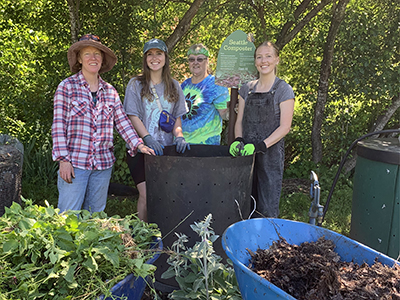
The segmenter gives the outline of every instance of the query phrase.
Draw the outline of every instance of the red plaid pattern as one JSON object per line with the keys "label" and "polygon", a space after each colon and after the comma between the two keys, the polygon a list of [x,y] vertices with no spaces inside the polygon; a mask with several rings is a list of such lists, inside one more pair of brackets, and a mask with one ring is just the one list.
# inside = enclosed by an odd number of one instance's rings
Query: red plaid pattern
{"label": "red plaid pattern", "polygon": [[70,161],[74,167],[89,170],[103,170],[112,167],[115,161],[113,141],[113,129],[115,125],[117,131],[128,144],[132,155],[136,154],[138,146],[144,142],[138,136],[124,110],[118,94],[115,88],[103,80],[99,76],[99,86],[97,94],[98,101],[95,106],[93,102],[89,86],[81,72],[78,72],[60,83],[56,91],[54,98],[54,112],[52,129],[53,149],[53,160],[58,161]]}

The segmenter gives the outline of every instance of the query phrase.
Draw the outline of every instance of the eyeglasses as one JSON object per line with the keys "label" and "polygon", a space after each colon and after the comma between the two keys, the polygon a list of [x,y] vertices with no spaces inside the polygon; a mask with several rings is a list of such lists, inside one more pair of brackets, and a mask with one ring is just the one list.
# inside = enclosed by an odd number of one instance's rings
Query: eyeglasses
{"label": "eyeglasses", "polygon": [[96,35],[88,34],[83,35],[80,39],[79,37],[79,41],[87,40],[91,40],[99,42],[101,42],[100,39],[100,37]]}
{"label": "eyeglasses", "polygon": [[206,60],[207,60],[207,57],[197,57],[195,58],[192,57],[188,58],[189,63],[192,63],[196,61],[200,63],[201,63]]}

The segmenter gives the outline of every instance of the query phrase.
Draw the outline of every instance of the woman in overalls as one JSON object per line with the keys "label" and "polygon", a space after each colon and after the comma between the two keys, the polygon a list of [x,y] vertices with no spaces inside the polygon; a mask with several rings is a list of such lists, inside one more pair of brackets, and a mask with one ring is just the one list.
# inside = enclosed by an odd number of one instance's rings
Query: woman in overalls
{"label": "woman in overalls", "polygon": [[259,79],[242,86],[239,92],[239,98],[237,119],[235,125],[235,139],[230,148],[230,152],[234,155],[248,155],[256,152],[255,161],[253,192],[252,193],[256,200],[258,216],[269,217],[279,217],[279,202],[282,185],[284,162],[284,137],[290,130],[294,109],[294,93],[292,87],[284,81],[276,76],[276,69],[279,62],[279,50],[274,43],[268,41],[261,44],[255,51],[255,65],[259,73]]}

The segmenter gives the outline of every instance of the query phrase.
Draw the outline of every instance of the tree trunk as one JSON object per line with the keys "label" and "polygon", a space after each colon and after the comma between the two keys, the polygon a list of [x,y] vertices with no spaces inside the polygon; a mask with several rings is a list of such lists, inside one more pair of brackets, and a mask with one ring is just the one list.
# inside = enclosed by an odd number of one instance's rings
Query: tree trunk
{"label": "tree trunk", "polygon": [[18,140],[6,135],[0,135],[0,217],[5,213],[5,207],[10,207],[13,202],[21,203],[20,200],[23,156],[23,145]]}
{"label": "tree trunk", "polygon": [[[383,130],[386,125],[390,119],[394,114],[400,107],[400,95],[396,95],[398,96],[392,98],[392,103],[383,114],[378,117],[376,121],[371,128],[369,132],[373,132]],[[346,161],[343,167],[345,173],[347,173],[351,171],[355,168],[356,165],[357,155],[355,151],[352,157]],[[370,137],[373,138],[374,136]]]}
{"label": "tree trunk", "polygon": [[74,44],[77,40],[78,42],[78,37],[80,29],[79,14],[79,10],[80,0],[68,0],[68,5],[70,17],[71,27],[71,40]]}
{"label": "tree trunk", "polygon": [[334,7],[334,11],[324,51],[323,59],[321,65],[319,85],[316,105],[315,106],[314,117],[311,136],[312,142],[312,158],[314,163],[318,163],[322,161],[322,149],[321,130],[323,122],[325,108],[327,100],[329,85],[329,79],[330,73],[334,50],[335,38],[341,23],[344,17],[347,5],[350,0],[339,0],[337,7]]}
{"label": "tree trunk", "polygon": [[174,31],[168,38],[166,41],[166,46],[167,44],[168,51],[172,51],[172,50],[175,46],[182,38],[188,31],[190,29],[190,25],[193,18],[196,14],[201,6],[205,1],[206,0],[195,0],[178,24]]}
{"label": "tree trunk", "polygon": [[[265,40],[269,40],[269,38],[267,34],[265,17],[264,8],[263,2],[257,2],[252,0],[248,0],[248,4],[254,9],[257,15],[260,20],[261,25],[263,34],[263,39]],[[309,1],[311,0],[307,0]]]}

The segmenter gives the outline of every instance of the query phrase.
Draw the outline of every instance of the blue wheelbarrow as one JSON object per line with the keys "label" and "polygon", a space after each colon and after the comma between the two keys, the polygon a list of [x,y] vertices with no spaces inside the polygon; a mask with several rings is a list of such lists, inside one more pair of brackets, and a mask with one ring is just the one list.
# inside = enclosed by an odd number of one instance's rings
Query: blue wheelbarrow
{"label": "blue wheelbarrow", "polygon": [[393,266],[397,261],[387,256],[353,240],[335,232],[315,225],[290,220],[270,218],[261,218],[257,219],[251,219],[238,222],[228,227],[223,234],[222,239],[222,246],[228,257],[232,260],[240,291],[244,300],[260,300],[287,299],[296,300],[296,299],[273,284],[260,276],[246,266],[249,265],[251,257],[246,248],[254,252],[258,249],[268,249],[274,241],[278,241],[280,236],[286,239],[289,244],[300,244],[304,242],[314,242],[323,236],[328,240],[332,240],[336,246],[335,250],[340,256],[343,261],[350,262],[352,261],[359,264],[365,263],[372,265],[376,259],[384,265]]}
{"label": "blue wheelbarrow", "polygon": [[[144,293],[146,286],[147,282],[147,278],[135,277],[133,273],[131,273],[122,280],[113,286],[110,290],[113,296],[118,298],[123,297],[128,300],[140,300]],[[151,258],[146,261],[146,264],[153,264],[158,258],[163,248],[163,244],[161,238],[153,238],[153,243],[150,249],[155,249],[155,255]],[[110,300],[113,298],[108,297],[104,299],[104,294],[96,300]]]}

